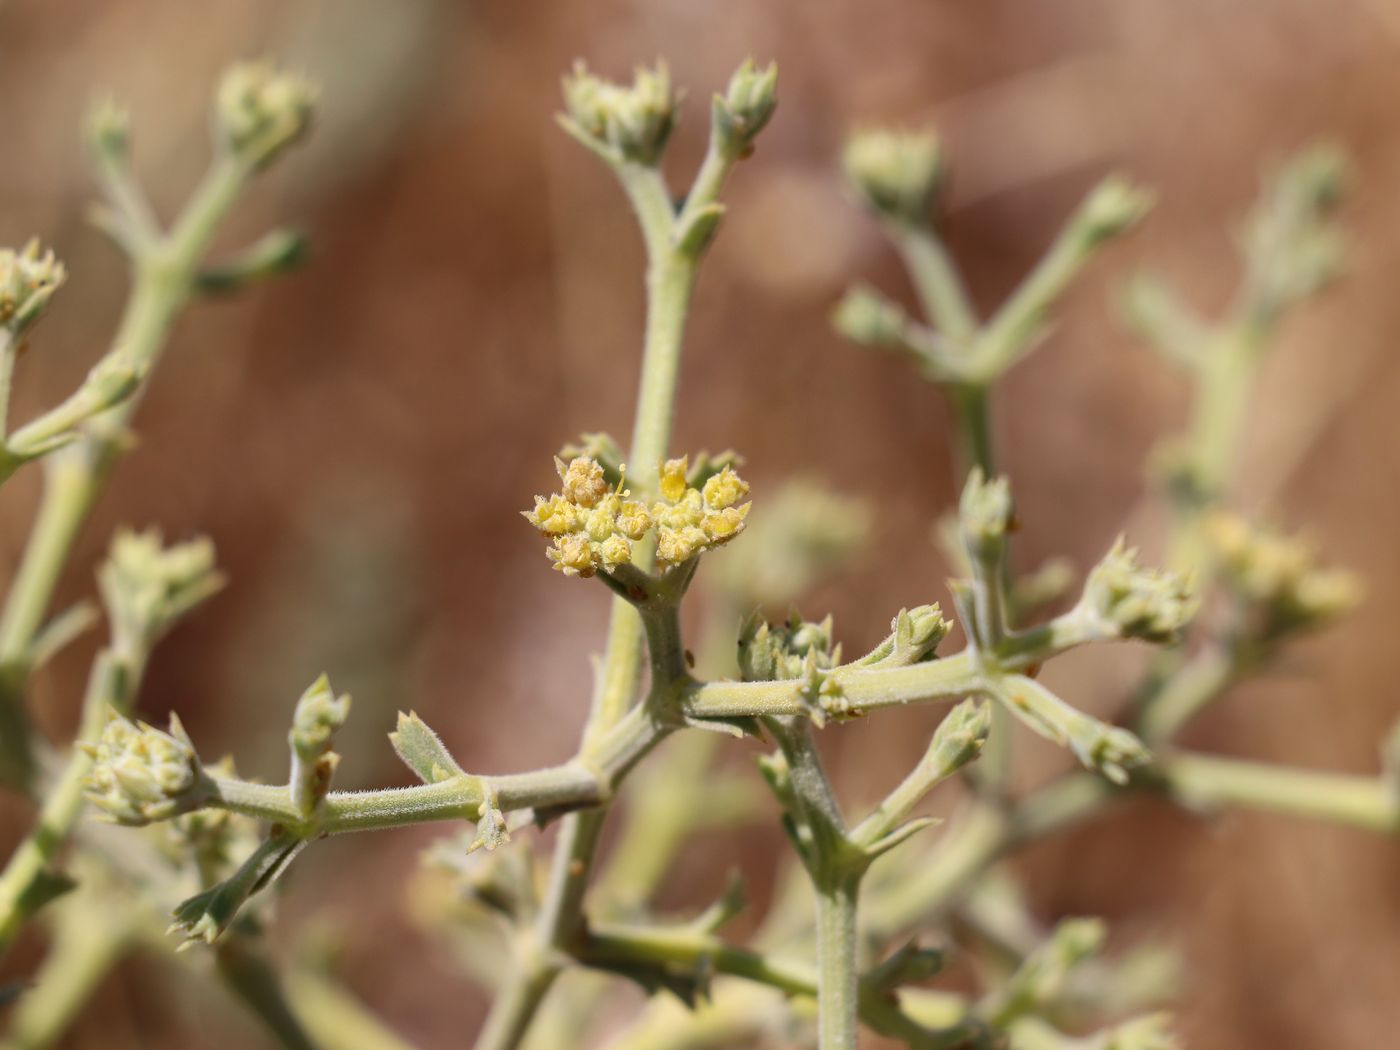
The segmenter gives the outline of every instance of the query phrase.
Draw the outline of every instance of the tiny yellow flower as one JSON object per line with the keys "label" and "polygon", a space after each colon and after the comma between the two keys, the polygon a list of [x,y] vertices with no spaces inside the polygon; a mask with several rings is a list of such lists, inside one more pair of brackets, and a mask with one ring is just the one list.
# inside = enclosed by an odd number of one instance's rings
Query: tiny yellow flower
{"label": "tiny yellow flower", "polygon": [[575,533],[557,537],[548,554],[555,567],[566,575],[576,575],[587,578],[595,574],[599,558],[594,552],[586,537],[581,534]]}
{"label": "tiny yellow flower", "polygon": [[686,478],[688,470],[688,457],[667,460],[660,471],[660,491],[663,498],[670,502],[674,503],[682,499],[686,495],[688,487]]}
{"label": "tiny yellow flower", "polygon": [[727,466],[717,474],[711,477],[705,484],[703,491],[703,500],[706,505],[716,510],[724,510],[732,507],[747,495],[749,490],[748,484],[735,472]]}
{"label": "tiny yellow flower", "polygon": [[651,516],[645,504],[637,501],[625,501],[621,505],[617,515],[616,522],[618,530],[630,540],[640,540],[650,527],[652,523]]}
{"label": "tiny yellow flower", "polygon": [[603,542],[598,549],[604,567],[611,569],[623,564],[630,562],[632,553],[631,544],[624,536],[615,534]]}
{"label": "tiny yellow flower", "polygon": [[565,499],[581,507],[590,508],[606,495],[609,489],[602,467],[593,459],[586,457],[577,457],[566,466],[556,457],[556,466],[563,484],[562,493]]}

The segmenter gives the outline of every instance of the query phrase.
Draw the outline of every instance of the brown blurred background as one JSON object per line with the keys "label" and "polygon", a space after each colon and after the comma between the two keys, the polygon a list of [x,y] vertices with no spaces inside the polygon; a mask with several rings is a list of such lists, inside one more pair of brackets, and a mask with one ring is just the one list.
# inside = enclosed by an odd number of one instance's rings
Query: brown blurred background
{"label": "brown blurred background", "polygon": [[[577,55],[608,75],[663,55],[691,96],[669,160],[678,185],[704,146],[704,101],[746,54],[780,62],[780,113],[727,195],[731,210],[702,278],[688,346],[675,447],[742,449],[757,498],[790,474],[816,475],[881,507],[869,554],[803,608],[833,613],[850,649],[872,644],[898,607],[947,597],[928,526],[953,500],[948,421],[940,399],[900,362],[843,345],[826,322],[833,299],[856,277],[906,295],[902,274],[874,226],[844,197],[835,162],[844,133],[861,122],[937,123],[956,161],[949,232],[979,305],[992,307],[1041,252],[1079,196],[1111,167],[1157,187],[1161,204],[1140,232],[1107,254],[1072,293],[1051,341],[1011,376],[997,409],[998,434],[1026,524],[1016,555],[1028,566],[1058,552],[1090,565],[1144,497],[1143,456],[1181,420],[1185,384],[1121,329],[1111,291],[1140,262],[1164,271],[1204,311],[1224,304],[1237,269],[1229,234],[1268,162],[1319,136],[1340,141],[1356,162],[1351,277],[1289,323],[1267,368],[1242,470],[1243,505],[1313,529],[1338,561],[1364,571],[1371,597],[1350,626],[1300,648],[1279,674],[1235,693],[1188,735],[1204,749],[1371,773],[1380,737],[1395,717],[1400,368],[1392,348],[1400,318],[1400,4],[1392,0],[1034,0],[730,3],[171,2],[6,0],[0,7],[0,244],[39,234],[67,261],[72,274],[18,379],[16,419],[59,399],[106,344],[124,292],[124,265],[82,218],[90,190],[78,130],[87,102],[108,90],[133,109],[139,172],[167,217],[207,159],[205,99],[228,60],[271,53],[321,80],[324,116],[313,140],[259,187],[228,233],[227,248],[282,220],[308,230],[315,252],[303,272],[234,301],[200,305],[181,326],[139,417],[140,439],[83,542],[64,593],[82,595],[113,527],[122,522],[213,536],[233,584],[159,652],[142,706],[153,717],[175,706],[206,752],[235,751],[245,772],[279,778],[291,701],[322,668],[357,699],[340,776],[346,786],[407,782],[383,737],[397,708],[414,708],[443,733],[468,768],[499,772],[564,758],[582,719],[607,594],[555,576],[515,512],[550,483],[549,454],[584,428],[628,433],[642,313],[641,248],[622,197],[600,166],[552,126],[559,75]],[[1035,849],[1021,861],[1039,914],[1104,913],[1120,932],[1169,937],[1189,959],[1179,1027],[1192,1048],[1393,1046],[1400,1017],[1400,847],[1362,834],[1241,813],[1205,825],[1145,803]],[[443,948],[412,930],[397,892],[432,830],[327,842],[298,865],[281,916],[283,944],[308,920],[343,915],[349,980],[394,1025],[424,1048],[461,1045],[481,1014]],[[107,981],[68,1046],[258,1047],[263,1035],[235,1014],[213,1031],[166,989],[169,970],[137,962]],[[873,794],[882,770],[912,757],[937,712],[915,710],[825,737],[852,797]],[[782,840],[774,823],[714,843],[667,901],[712,895],[728,862],[763,871]],[[1137,658],[1094,655],[1051,669],[1051,683],[1086,708],[1111,711]],[[35,706],[55,737],[70,733],[87,654],[78,650],[40,681]],[[38,471],[26,471],[0,502],[0,575],[13,565],[30,521]],[[1037,750],[1027,780],[1042,778],[1062,757]],[[1132,531],[1151,548],[1157,525],[1138,514]],[[8,843],[22,811],[7,801]]]}

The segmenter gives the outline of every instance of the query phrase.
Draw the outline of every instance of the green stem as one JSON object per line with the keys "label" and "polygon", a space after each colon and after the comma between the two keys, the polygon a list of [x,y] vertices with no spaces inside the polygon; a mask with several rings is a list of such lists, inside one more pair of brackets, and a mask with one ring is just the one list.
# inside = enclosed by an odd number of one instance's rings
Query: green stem
{"label": "green stem", "polygon": [[[35,524],[0,615],[0,707],[5,708],[2,724],[19,728],[26,724],[23,707],[31,645],[47,612],[78,533],[105,486],[112,465],[123,448],[123,435],[139,401],[139,393],[92,420],[83,439],[51,458]],[[165,345],[175,316],[188,299],[198,268],[218,225],[249,177],[246,166],[230,158],[216,162],[199,186],[170,234],[135,260],[135,280],[112,349],[126,354],[139,367],[153,368]],[[0,748],[0,775],[11,787],[28,788],[33,776],[33,760],[26,732],[7,732]]]}
{"label": "green stem", "polygon": [[928,319],[947,339],[965,352],[970,352],[980,327],[980,323],[952,257],[932,227],[895,225],[890,230],[890,235],[903,258]]}
{"label": "green stem", "polygon": [[[93,762],[77,744],[48,793],[36,823],[17,848],[0,876],[0,958],[5,954],[21,927],[47,898],[41,891],[44,880],[55,877],[52,864],[69,838],[83,810],[83,783]],[[78,744],[95,741],[104,726],[109,705],[119,710],[128,710],[138,689],[141,676],[140,660],[134,664],[118,658],[106,649],[95,659],[85,695]]]}
{"label": "green stem", "polygon": [[996,464],[990,414],[990,391],[985,385],[971,384],[959,384],[948,387],[949,397],[959,441],[960,459],[959,477],[966,478],[973,468],[980,468],[986,478],[996,477]]}
{"label": "green stem", "polygon": [[857,1050],[858,982],[856,928],[858,880],[837,880],[833,885],[817,886],[817,937],[819,968],[818,991],[818,1018],[819,1046],[824,1050]]}
{"label": "green stem", "polygon": [[5,326],[0,326],[0,444],[3,444],[9,433],[8,426],[8,415],[13,371],[18,352],[19,344],[10,328]]}
{"label": "green stem", "polygon": [[318,1050],[286,998],[275,973],[266,960],[242,937],[232,936],[221,940],[216,949],[216,959],[219,975],[228,989],[265,1027],[284,1050]]}
{"label": "green stem", "polygon": [[1181,479],[1173,493],[1174,522],[1168,565],[1179,570],[1193,570],[1205,564],[1201,531],[1204,516],[1223,496],[1235,469],[1257,365],[1259,346],[1263,333],[1241,320],[1225,332],[1203,357],[1197,375],[1193,413],[1184,441]]}
{"label": "green stem", "polygon": [[355,996],[336,980],[306,968],[292,969],[286,979],[286,994],[297,1017],[316,1044],[326,1050],[415,1050],[412,1046],[390,1029]]}
{"label": "green stem", "polygon": [[1380,778],[1325,773],[1208,755],[1180,753],[1164,757],[1152,768],[1173,800],[1189,808],[1247,807],[1308,819],[1317,819],[1384,834],[1400,833],[1400,794]]}
{"label": "green stem", "polygon": [[1138,726],[1141,738],[1150,746],[1172,739],[1183,727],[1221,695],[1239,676],[1241,669],[1238,661],[1227,646],[1211,645],[1179,665],[1159,684],[1152,687],[1141,712]]}
{"label": "green stem", "polygon": [[148,919],[144,910],[129,903],[109,908],[100,916],[81,916],[81,921],[66,921],[56,927],[48,952],[32,983],[13,1007],[6,1035],[0,1039],[0,1050],[41,1050],[56,1045],[90,1000],[96,988],[133,944],[138,928]]}

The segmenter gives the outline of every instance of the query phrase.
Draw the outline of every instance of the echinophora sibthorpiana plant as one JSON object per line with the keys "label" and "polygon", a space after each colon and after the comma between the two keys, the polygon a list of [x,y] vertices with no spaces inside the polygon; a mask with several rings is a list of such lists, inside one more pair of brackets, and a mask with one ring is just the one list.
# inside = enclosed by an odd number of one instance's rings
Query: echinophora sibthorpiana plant
{"label": "echinophora sibthorpiana plant", "polygon": [[[635,421],[628,451],[604,433],[586,435],[555,459],[559,488],[522,512],[562,576],[599,580],[613,595],[607,639],[577,755],[560,765],[513,774],[471,774],[416,714],[401,714],[391,744],[422,784],[406,789],[336,792],[334,738],[351,706],[320,676],[293,707],[286,784],[243,780],[228,761],[206,763],[176,720],[163,732],[133,717],[142,673],[160,636],[221,584],[206,542],[165,545],[156,532],[118,534],[98,578],[111,636],[94,661],[75,747],[52,754],[27,727],[24,700],[30,674],[91,619],[81,607],[45,621],[59,572],[109,473],[174,316],[200,290],[234,288],[293,260],[296,240],[275,233],[226,266],[204,261],[208,241],[244,183],[302,135],[313,99],[305,83],[261,65],[234,70],[217,93],[217,160],[174,226],[161,229],[128,172],[126,118],[110,105],[99,109],[90,132],[105,198],[99,221],[133,263],[133,295],[114,347],[70,400],[4,437],[1,477],[42,458],[46,482],[38,519],[0,615],[0,706],[4,781],[39,805],[37,823],[0,875],[0,951],[36,912],[50,918],[50,953],[31,989],[18,988],[5,1048],[51,1044],[101,972],[170,915],[182,947],[210,945],[222,976],[285,1046],[395,1047],[404,1045],[313,966],[278,974],[258,943],[264,893],[317,838],[432,821],[473,823],[473,832],[430,853],[452,894],[414,893],[418,917],[468,946],[463,958],[496,992],[478,1048],[579,1045],[598,998],[564,973],[624,976],[656,994],[634,1026],[614,1035],[614,1048],[733,1046],[769,1039],[851,1049],[862,1025],[909,1047],[1160,1048],[1174,1044],[1157,1006],[1167,983],[1140,958],[1102,959],[1103,924],[1084,917],[1041,929],[1000,861],[1018,847],[1136,793],[1158,794],[1194,811],[1244,804],[1390,832],[1400,819],[1393,779],[1326,775],[1192,753],[1173,743],[1179,728],[1298,634],[1334,620],[1357,600],[1351,576],[1319,565],[1308,544],[1243,518],[1231,504],[1231,465],[1257,362],[1281,316],[1336,271],[1339,164],[1329,151],[1309,151],[1273,175],[1244,229],[1244,278],[1232,307],[1214,323],[1195,317],[1152,277],[1135,280],[1124,302],[1130,322],[1193,379],[1193,420],[1153,467],[1172,520],[1168,567],[1148,568],[1122,539],[1105,553],[1065,612],[1036,616],[1069,586],[1060,566],[1018,579],[1011,571],[1012,489],[995,464],[991,404],[998,380],[1035,346],[1059,297],[1098,249],[1143,219],[1150,197],[1119,177],[1094,188],[1032,272],[989,318],[978,315],[944,243],[939,214],[947,161],[935,135],[878,130],[854,135],[843,158],[851,186],[906,260],[924,317],[869,288],[852,289],[834,312],[837,328],[856,343],[899,352],[948,397],[958,426],[964,486],[947,536],[958,577],[948,587],[963,647],[940,654],[956,624],[936,602],[898,611],[873,651],[848,660],[828,619],[766,621],[750,609],[785,605],[858,546],[869,517],[861,505],[808,484],[752,499],[735,454],[675,456],[670,440],[682,340],[699,265],[725,214],[719,194],[776,109],[776,68],[744,64],[712,103],[709,148],[688,190],[678,198],[660,169],[679,106],[665,65],[639,70],[631,86],[605,82],[580,65],[564,81],[563,129],[613,170],[634,209],[646,249],[648,309]],[[752,737],[792,851],[794,873],[748,946],[718,932],[743,904],[737,883],[688,921],[656,919],[649,902],[686,837],[762,810],[741,783],[708,773],[716,741]],[[837,797],[816,745],[825,727],[917,702],[953,703],[919,760],[883,799],[857,814]],[[1039,680],[1041,665],[1072,648],[1125,639],[1162,647],[1117,724],[1090,715]],[[51,255],[34,246],[0,255],[0,343],[5,395],[17,353],[65,275]],[[1026,792],[1010,776],[1017,724],[1069,749],[1074,770]],[[955,949],[979,955],[985,987],[977,996],[929,987]],[[958,775],[970,786],[945,830],[917,812],[927,794]],[[682,634],[679,608],[693,585],[711,590],[695,659]],[[152,827],[139,835],[79,821],[85,802],[111,823]],[[547,861],[522,830],[558,823]],[[602,829],[622,797],[617,844],[600,857]]]}

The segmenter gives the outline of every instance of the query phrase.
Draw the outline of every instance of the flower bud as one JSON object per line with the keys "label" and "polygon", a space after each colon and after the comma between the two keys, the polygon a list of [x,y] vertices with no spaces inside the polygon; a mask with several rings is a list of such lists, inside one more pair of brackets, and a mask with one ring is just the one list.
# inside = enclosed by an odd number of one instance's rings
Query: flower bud
{"label": "flower bud", "polygon": [[1002,477],[987,479],[979,468],[974,468],[970,473],[961,497],[959,511],[962,534],[970,557],[978,563],[998,559],[1013,519],[1013,507],[1008,478]]}
{"label": "flower bud", "polygon": [[22,250],[0,249],[0,324],[16,337],[21,336],[42,314],[50,298],[66,279],[66,270],[50,250],[41,254],[38,239],[31,239]]}
{"label": "flower bud", "polygon": [[172,714],[169,734],[114,713],[95,745],[85,748],[95,764],[83,783],[88,800],[119,824],[141,825],[169,818],[197,806],[202,773],[195,750],[178,719]]}
{"label": "flower bud", "polygon": [[1151,192],[1133,184],[1123,177],[1114,175],[1103,180],[1094,188],[1081,206],[1075,220],[1085,242],[1091,247],[1125,232],[1138,224],[1152,208],[1155,198]]}
{"label": "flower bud", "polygon": [[327,677],[323,673],[300,697],[295,708],[292,727],[288,735],[292,758],[291,790],[293,803],[303,814],[309,816],[329,789],[330,780],[340,757],[331,750],[333,735],[344,725],[349,713],[351,702],[349,695],[335,696]]}
{"label": "flower bud", "polygon": [[843,163],[848,178],[870,208],[886,218],[907,225],[918,225],[927,221],[935,198],[944,182],[947,171],[939,138],[933,132],[901,132],[877,129],[857,133],[848,140],[843,155]]}
{"label": "flower bud", "polygon": [[840,663],[840,648],[833,645],[831,616],[818,623],[803,621],[796,613],[784,624],[770,625],[756,613],[746,619],[741,627],[737,656],[744,681],[771,681],[801,678],[811,666],[818,670],[830,670]]}
{"label": "flower bud", "polygon": [[264,166],[304,135],[309,126],[318,93],[310,82],[299,76],[279,71],[269,62],[236,64],[225,73],[218,89],[216,101],[217,126],[220,144],[230,153],[257,169]]}
{"label": "flower bud", "polygon": [[936,771],[937,779],[943,780],[979,756],[991,729],[991,704],[966,700],[956,706],[945,716],[936,729],[925,759]]}
{"label": "flower bud", "polygon": [[733,75],[723,96],[716,95],[713,104],[713,133],[721,148],[733,156],[744,156],[751,150],[753,141],[770,119],[777,105],[776,92],[777,66],[775,61],[759,71],[751,58],[746,60]]}
{"label": "flower bud", "polygon": [[832,323],[839,333],[857,344],[873,347],[902,349],[907,345],[906,334],[912,322],[904,308],[868,286],[858,285],[848,290],[837,305],[832,315]]}
{"label": "flower bud", "polygon": [[160,533],[154,529],[139,533],[121,529],[114,538],[107,560],[98,572],[99,587],[110,618],[115,648],[128,654],[144,654],[183,615],[222,587],[223,577],[214,567],[214,548],[210,541],[203,538],[163,548]]}
{"label": "flower bud", "polygon": [[661,61],[652,69],[637,67],[631,87],[625,87],[594,76],[580,60],[562,83],[568,130],[587,143],[619,158],[647,165],[655,165],[659,160],[675,121],[678,100],[672,89],[667,65]]}
{"label": "flower bud", "polygon": [[1079,606],[1114,635],[1157,643],[1173,643],[1196,611],[1197,603],[1185,578],[1175,572],[1142,568],[1137,563],[1137,550],[1126,548],[1121,536],[1112,549],[1090,574]]}
{"label": "flower bud", "polygon": [[113,162],[125,162],[130,145],[130,116],[128,111],[116,103],[114,99],[106,97],[94,104],[88,113],[86,134],[93,150],[101,160]]}

